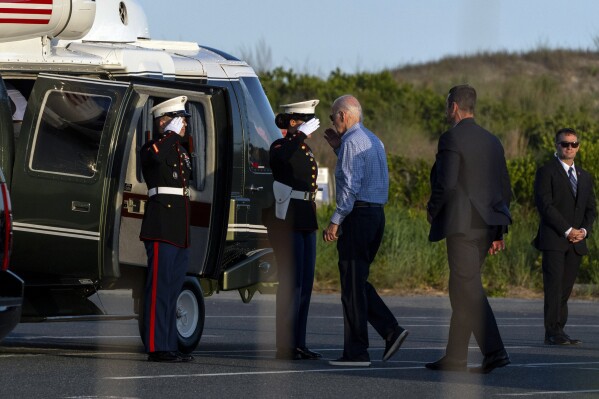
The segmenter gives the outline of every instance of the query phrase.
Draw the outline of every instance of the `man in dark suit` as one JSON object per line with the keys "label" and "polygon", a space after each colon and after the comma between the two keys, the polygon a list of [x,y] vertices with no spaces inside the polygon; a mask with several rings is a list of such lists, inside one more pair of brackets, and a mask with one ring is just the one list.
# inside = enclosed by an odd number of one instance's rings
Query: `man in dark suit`
{"label": "man in dark suit", "polygon": [[452,87],[447,98],[446,109],[447,120],[452,127],[439,138],[436,160],[431,173],[431,196],[427,206],[429,222],[431,222],[429,241],[439,241],[446,238],[448,261],[450,270],[449,291],[452,313],[446,355],[438,361],[426,364],[427,369],[465,371],[470,337],[472,332],[484,356],[482,365],[470,371],[487,373],[498,367],[502,367],[510,363],[509,357],[504,347],[493,312],[486,297],[481,280],[481,268],[487,253],[494,254],[504,249],[503,235],[511,221],[509,210],[511,188],[503,148],[498,138],[475,123],[474,114],[476,95],[475,89],[467,85]]}
{"label": "man in dark suit", "polygon": [[537,170],[534,186],[535,201],[540,217],[538,233],[534,241],[535,247],[542,251],[542,264],[544,288],[544,309],[545,345],[559,345],[580,344],[580,340],[570,338],[564,331],[568,313],[567,303],[573,287],[583,255],[588,253],[586,241],[596,217],[596,203],[591,175],[578,165],[574,165],[574,160],[579,148],[576,132],[568,127],[558,131],[555,136],[556,156]]}

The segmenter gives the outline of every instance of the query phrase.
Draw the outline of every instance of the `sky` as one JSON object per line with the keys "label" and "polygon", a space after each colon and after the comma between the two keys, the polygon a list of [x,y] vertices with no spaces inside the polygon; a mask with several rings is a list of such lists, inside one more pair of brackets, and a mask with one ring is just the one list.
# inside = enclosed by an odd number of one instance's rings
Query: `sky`
{"label": "sky", "polygon": [[301,73],[324,76],[336,68],[348,73],[367,71],[374,72],[389,68],[438,60],[446,56],[467,55],[483,51],[523,52],[540,48],[555,48],[599,50],[599,0],[388,0],[303,0],[299,1],[277,0],[171,0],[160,2],[153,0],[139,0],[146,12],[152,39],[192,41],[219,49],[238,57],[250,54],[271,54],[270,61],[253,66],[269,69],[280,66]]}

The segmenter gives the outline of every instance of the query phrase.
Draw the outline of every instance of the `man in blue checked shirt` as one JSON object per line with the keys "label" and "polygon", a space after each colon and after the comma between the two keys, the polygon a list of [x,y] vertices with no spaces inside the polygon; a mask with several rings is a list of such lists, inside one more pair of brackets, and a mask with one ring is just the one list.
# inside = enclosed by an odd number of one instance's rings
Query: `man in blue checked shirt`
{"label": "man in blue checked shirt", "polygon": [[330,119],[334,127],[325,130],[325,138],[338,156],[335,172],[336,184],[336,209],[327,228],[323,232],[324,242],[331,242],[336,240],[339,257],[338,265],[340,273],[342,302],[344,314],[344,349],[342,357],[328,363],[335,366],[349,366],[366,367],[370,365],[368,333],[367,324],[370,323],[385,341],[385,349],[382,360],[386,361],[395,354],[407,336],[408,331],[399,326],[395,317],[380,297],[373,286],[367,281],[371,264],[379,248],[383,235],[385,222],[384,205],[387,201],[389,184],[388,171],[384,146],[377,136],[362,125],[362,109],[357,99],[349,94],[336,99],[333,104]]}

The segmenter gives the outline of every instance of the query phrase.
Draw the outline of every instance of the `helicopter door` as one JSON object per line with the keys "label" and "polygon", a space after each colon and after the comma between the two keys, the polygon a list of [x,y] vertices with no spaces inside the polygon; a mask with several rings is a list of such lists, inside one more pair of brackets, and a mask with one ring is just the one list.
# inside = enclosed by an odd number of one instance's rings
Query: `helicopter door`
{"label": "helicopter door", "polygon": [[0,151],[0,166],[2,169],[7,180],[9,187],[12,169],[12,164],[14,153],[14,134],[12,122],[12,114],[7,89],[0,75],[0,147],[3,151]]}
{"label": "helicopter door", "polygon": [[128,87],[126,83],[53,75],[39,74],[28,101],[28,108],[16,146],[15,163],[12,179],[12,191],[14,219],[14,233],[13,268],[28,280],[28,285],[71,284],[92,284],[102,278],[103,247],[112,245],[102,235],[107,211],[111,181],[115,179],[110,170],[112,159],[111,149],[117,137],[117,123]]}
{"label": "helicopter door", "polygon": [[186,110],[190,113],[185,144],[191,156],[192,173],[189,184],[191,193],[190,204],[191,246],[188,273],[205,277],[218,278],[220,259],[225,241],[232,169],[230,112],[228,102],[227,93],[224,89],[203,84],[191,84],[178,82],[152,81],[147,80],[137,85],[134,79],[132,92],[141,98],[146,98],[146,103],[142,104],[141,115],[137,123],[135,142],[131,147],[127,163],[123,197],[119,238],[119,260],[122,264],[146,267],[147,258],[143,243],[138,239],[147,200],[147,187],[141,172],[140,149],[149,138],[155,135],[150,109],[155,105],[170,98],[181,95],[187,96]]}

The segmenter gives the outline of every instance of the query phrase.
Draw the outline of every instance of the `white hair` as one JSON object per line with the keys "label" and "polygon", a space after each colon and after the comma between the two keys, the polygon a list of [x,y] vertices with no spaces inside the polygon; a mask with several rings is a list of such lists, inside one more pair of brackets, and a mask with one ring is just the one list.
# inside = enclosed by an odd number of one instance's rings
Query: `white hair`
{"label": "white hair", "polygon": [[343,95],[335,100],[333,104],[333,109],[337,111],[341,110],[358,118],[361,123],[363,118],[362,112],[362,108],[358,100],[354,96],[350,95]]}

